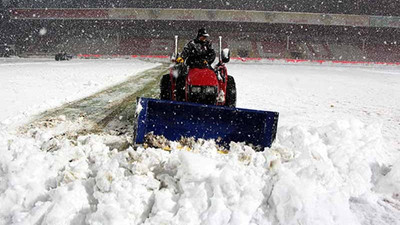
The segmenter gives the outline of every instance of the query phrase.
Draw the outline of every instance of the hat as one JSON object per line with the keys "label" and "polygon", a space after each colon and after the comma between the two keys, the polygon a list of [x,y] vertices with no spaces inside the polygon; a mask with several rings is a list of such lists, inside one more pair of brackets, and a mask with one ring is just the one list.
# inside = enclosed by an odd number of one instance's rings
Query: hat
{"label": "hat", "polygon": [[197,37],[202,37],[200,36],[209,37],[209,35],[206,30],[205,28],[202,28],[198,30],[198,34]]}

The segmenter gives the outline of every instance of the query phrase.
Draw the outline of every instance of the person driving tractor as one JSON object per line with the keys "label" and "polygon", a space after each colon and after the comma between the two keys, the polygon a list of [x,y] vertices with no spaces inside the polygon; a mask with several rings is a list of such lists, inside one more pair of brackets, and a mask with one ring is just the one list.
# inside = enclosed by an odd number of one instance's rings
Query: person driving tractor
{"label": "person driving tractor", "polygon": [[176,60],[177,63],[181,65],[179,70],[177,79],[176,84],[177,88],[176,92],[177,100],[182,101],[185,97],[185,83],[186,77],[188,72],[187,67],[192,68],[208,68],[212,69],[211,65],[214,61],[216,57],[215,51],[212,47],[211,42],[207,40],[209,35],[204,27],[198,30],[197,37],[193,40],[186,44],[181,54]]}
{"label": "person driving tractor", "polygon": [[214,61],[216,57],[215,51],[212,47],[211,42],[207,40],[209,35],[204,27],[198,30],[197,37],[193,40],[186,44],[180,56],[176,60],[177,63],[184,63],[186,60],[186,65],[192,68],[203,68],[210,67]]}

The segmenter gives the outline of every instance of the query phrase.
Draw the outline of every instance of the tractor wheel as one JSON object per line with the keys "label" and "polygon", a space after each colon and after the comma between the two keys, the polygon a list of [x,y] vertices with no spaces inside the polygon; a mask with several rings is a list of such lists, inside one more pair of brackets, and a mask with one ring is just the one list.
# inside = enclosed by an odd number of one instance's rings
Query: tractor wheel
{"label": "tractor wheel", "polygon": [[186,92],[185,88],[186,84],[186,76],[178,76],[177,80],[176,81],[176,100],[181,102],[186,101]]}
{"label": "tractor wheel", "polygon": [[236,107],[236,96],[237,98],[236,90],[236,86],[234,78],[232,76],[228,75],[227,85],[225,106],[232,107]]}
{"label": "tractor wheel", "polygon": [[172,99],[171,92],[171,85],[170,76],[169,74],[165,74],[164,76],[163,74],[160,84],[160,99],[163,100],[170,100]]}

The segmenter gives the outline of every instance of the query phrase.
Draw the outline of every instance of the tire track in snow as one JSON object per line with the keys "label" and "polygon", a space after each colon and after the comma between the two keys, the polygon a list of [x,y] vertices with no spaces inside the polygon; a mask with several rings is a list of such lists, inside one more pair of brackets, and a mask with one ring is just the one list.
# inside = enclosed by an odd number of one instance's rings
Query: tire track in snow
{"label": "tire track in snow", "polygon": [[136,101],[137,97],[157,97],[159,94],[159,81],[162,75],[168,72],[168,65],[165,64],[160,66],[147,70],[130,78],[124,82],[113,86],[88,97],[62,105],[60,107],[48,110],[34,117],[33,120],[22,128],[22,132],[37,126],[39,124],[45,124],[46,121],[59,117],[63,115],[70,121],[85,120],[85,128],[76,132],[85,134],[90,133],[110,132],[114,134],[125,134],[131,131],[133,126],[136,107]]}

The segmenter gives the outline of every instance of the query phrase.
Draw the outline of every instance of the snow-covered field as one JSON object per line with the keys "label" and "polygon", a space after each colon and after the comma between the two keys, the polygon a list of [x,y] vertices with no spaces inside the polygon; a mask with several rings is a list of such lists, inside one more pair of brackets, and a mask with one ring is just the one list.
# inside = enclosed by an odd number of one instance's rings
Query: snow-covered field
{"label": "snow-covered field", "polygon": [[[238,107],[280,111],[278,137],[272,148],[258,152],[240,143],[231,143],[230,154],[219,154],[213,141],[197,142],[190,151],[180,150],[179,143],[174,143],[171,153],[153,148],[144,149],[140,147],[135,150],[131,147],[125,150],[109,149],[108,141],[119,138],[110,135],[92,134],[77,137],[72,140],[61,133],[73,128],[75,122],[61,116],[52,121],[50,125],[29,130],[27,134],[14,134],[8,131],[8,125],[0,126],[0,224],[245,224],[325,224],[400,224],[400,102],[400,67],[384,66],[353,67],[296,65],[228,64],[228,71],[235,77],[238,90]],[[84,93],[79,98],[99,90],[96,85],[84,85],[89,81],[104,84],[101,77],[82,81],[81,70],[90,71],[100,77],[120,73],[112,68],[124,66],[129,76],[133,71],[150,67],[155,64],[142,64],[135,61],[104,61],[100,64],[90,60],[64,63],[76,63],[74,67],[57,64],[50,68],[61,66],[59,77],[51,76],[51,70],[33,69],[36,62],[11,62],[0,64],[1,82],[8,90],[19,89],[20,82],[2,82],[9,79],[3,68],[25,72],[19,79],[38,82],[44,76],[47,82],[30,94],[30,98],[47,98],[46,90],[54,90],[53,95],[57,104],[70,100],[67,95],[59,94],[72,86],[77,87],[73,93]],[[8,95],[1,90],[1,96],[7,95],[7,100],[2,100],[2,109],[9,107],[8,115],[17,115],[22,109],[14,104],[19,103],[27,107],[34,106],[39,103],[17,94]],[[61,78],[72,73],[77,75],[55,88],[49,87],[59,82]]]}
{"label": "snow-covered field", "polygon": [[87,96],[117,83],[121,82],[131,76],[158,65],[137,60],[80,60],[64,61],[58,62],[53,59],[14,59],[0,58],[0,103],[1,107],[0,116],[0,121],[8,124],[25,118],[28,116],[50,108],[56,107],[64,103],[69,102]]}
{"label": "snow-covered field", "polygon": [[238,107],[278,111],[281,118],[279,122],[280,126],[292,126],[299,125],[305,127],[325,125],[335,121],[354,119],[359,120],[367,125],[376,124],[380,126],[384,135],[392,145],[399,150],[400,146],[400,67],[396,66],[328,66],[287,64],[283,65],[248,65],[234,64],[229,66],[229,71],[236,79],[237,86],[239,90],[238,99]]}

